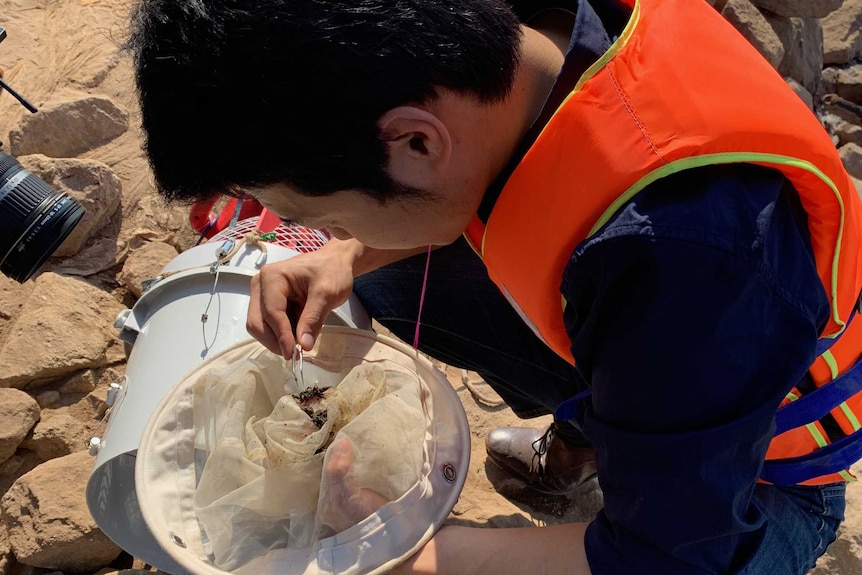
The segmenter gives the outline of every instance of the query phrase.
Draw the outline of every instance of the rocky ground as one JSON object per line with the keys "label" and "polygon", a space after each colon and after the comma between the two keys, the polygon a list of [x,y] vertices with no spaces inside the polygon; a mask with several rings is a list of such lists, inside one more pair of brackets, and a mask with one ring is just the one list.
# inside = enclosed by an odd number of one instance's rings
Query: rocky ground
{"label": "rocky ground", "polygon": [[[89,439],[104,432],[107,386],[123,377],[126,356],[111,324],[119,311],[134,304],[143,278],[150,277],[194,240],[183,208],[164,206],[156,196],[141,150],[130,65],[117,48],[125,36],[127,0],[2,0],[0,23],[10,35],[0,47],[0,64],[6,71],[5,79],[41,109],[31,116],[7,94],[0,94],[0,140],[26,167],[57,188],[66,190],[87,207],[86,218],[35,281],[22,286],[0,275],[0,575],[40,575],[44,573],[100,573],[148,566],[121,551],[97,528],[84,503],[84,488],[93,461],[86,451]],[[818,115],[831,134],[851,174],[862,180],[862,0],[711,0],[712,4],[763,53]],[[475,375],[443,366],[464,404],[472,430],[473,456],[465,489],[449,520],[455,523],[490,527],[546,524],[590,518],[601,505],[601,493],[594,483],[573,498],[540,497],[529,494],[485,465],[483,438],[490,428],[513,423],[515,418]],[[857,482],[849,487],[847,519],[838,540],[812,573],[862,573],[862,488]]]}

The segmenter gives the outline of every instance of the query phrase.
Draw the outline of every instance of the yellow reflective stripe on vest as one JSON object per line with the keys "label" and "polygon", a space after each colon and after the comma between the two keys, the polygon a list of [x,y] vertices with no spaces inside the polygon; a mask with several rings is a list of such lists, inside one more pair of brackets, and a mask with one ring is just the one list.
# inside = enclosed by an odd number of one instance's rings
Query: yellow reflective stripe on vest
{"label": "yellow reflective stripe on vest", "polygon": [[[814,439],[818,446],[819,447],[825,447],[829,443],[814,423],[809,423],[805,425],[805,426]],[[787,392],[786,398],[792,402],[797,400],[801,397],[791,392]]]}
{"label": "yellow reflective stripe on vest", "polygon": [[859,430],[861,426],[858,420],[855,415],[845,402],[838,405],[844,414],[847,418],[852,427],[854,432]]}
{"label": "yellow reflective stripe on vest", "polygon": [[831,350],[827,350],[820,356],[823,358],[830,370],[830,374],[833,381],[835,379],[839,376],[839,371],[837,363]]}
{"label": "yellow reflective stripe on vest", "polygon": [[[832,380],[836,379],[839,375],[839,371],[838,366],[833,354],[830,350],[826,350],[821,356],[829,367]],[[854,413],[850,409],[846,402],[842,402],[839,406],[843,413],[850,423],[854,431],[860,430],[860,424]],[[848,482],[858,480],[846,470],[838,472],[841,478]],[[817,441],[816,436],[814,441]]]}
{"label": "yellow reflective stripe on vest", "polygon": [[477,256],[479,256],[480,260],[482,259],[482,254],[479,249],[475,246],[469,237],[466,231],[462,234],[468,245]]}
{"label": "yellow reflective stripe on vest", "polygon": [[[831,377],[834,381],[839,375],[839,371],[836,360],[830,350],[826,350],[821,356],[823,358],[830,370]],[[862,426],[853,412],[845,402],[842,402],[839,406],[842,412],[848,420],[854,431],[858,431]]]}
{"label": "yellow reflective stripe on vest", "polygon": [[775,154],[738,152],[740,153],[729,153],[709,154],[680,159],[658,168],[647,174],[616,199],[602,215],[590,231],[588,237],[593,235],[627,202],[652,183],[662,178],[687,169],[719,164],[736,163],[762,163],[788,166],[803,169],[815,175],[833,191],[839,206],[841,214],[831,272],[831,306],[833,321],[841,328],[835,333],[822,336],[833,339],[839,336],[846,326],[838,311],[837,287],[838,283],[838,264],[845,223],[845,206],[837,186],[825,173],[809,162],[796,158]]}
{"label": "yellow reflective stripe on vest", "polygon": [[596,74],[627,44],[639,22],[640,18],[640,2],[635,2],[630,18],[625,28],[617,39],[600,58],[583,73],[569,96],[573,93],[580,91],[585,83]]}

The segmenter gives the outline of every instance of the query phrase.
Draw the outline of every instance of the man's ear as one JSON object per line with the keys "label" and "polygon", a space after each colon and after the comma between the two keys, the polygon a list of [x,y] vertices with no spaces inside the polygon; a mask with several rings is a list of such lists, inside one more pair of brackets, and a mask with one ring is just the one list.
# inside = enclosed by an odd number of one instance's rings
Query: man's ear
{"label": "man's ear", "polygon": [[377,125],[381,138],[388,146],[389,161],[388,168],[390,177],[403,184],[421,189],[432,189],[448,167],[452,152],[452,141],[448,128],[437,116],[430,112],[413,106],[400,106],[387,111],[378,120]]}

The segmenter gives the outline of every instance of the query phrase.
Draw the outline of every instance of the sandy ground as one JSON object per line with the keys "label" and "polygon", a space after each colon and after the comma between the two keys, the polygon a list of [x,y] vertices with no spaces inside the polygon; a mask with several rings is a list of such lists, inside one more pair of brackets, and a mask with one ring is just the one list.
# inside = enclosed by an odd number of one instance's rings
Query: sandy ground
{"label": "sandy ground", "polygon": [[[116,52],[125,35],[129,0],[0,0],[0,26],[7,28],[9,37],[0,47],[0,66],[6,70],[5,80],[37,105],[87,94],[106,95],[130,111],[133,128],[112,142],[81,156],[106,162],[124,182],[121,209],[100,236],[117,239],[118,247],[131,239],[139,228],[175,230],[186,216],[183,210],[164,208],[152,193],[152,185],[141,150],[131,73],[128,61]],[[476,396],[463,384],[461,370],[449,367],[446,372],[464,405],[471,428],[472,456],[464,491],[450,518],[451,523],[484,527],[542,525],[590,519],[601,506],[601,493],[595,480],[572,497],[548,497],[527,491],[516,481],[505,477],[491,464],[486,464],[483,439],[492,428],[520,423],[511,411],[502,406],[492,407],[495,394],[474,376]],[[850,486],[850,501],[842,536],[814,572],[818,575],[829,573],[853,574],[862,572],[862,486],[857,483]],[[8,133],[27,112],[6,94],[0,97],[0,140],[8,142]],[[529,423],[539,426],[548,424],[546,419]]]}

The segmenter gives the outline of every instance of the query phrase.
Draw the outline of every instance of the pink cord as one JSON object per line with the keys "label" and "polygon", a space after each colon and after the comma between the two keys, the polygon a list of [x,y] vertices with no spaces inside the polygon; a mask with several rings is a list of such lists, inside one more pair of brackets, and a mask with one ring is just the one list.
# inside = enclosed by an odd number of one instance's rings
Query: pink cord
{"label": "pink cord", "polygon": [[420,298],[418,315],[417,318],[413,344],[414,349],[418,351],[420,323],[421,317],[423,307],[430,265],[430,259],[432,250],[432,246],[428,245],[426,263],[422,287]]}

